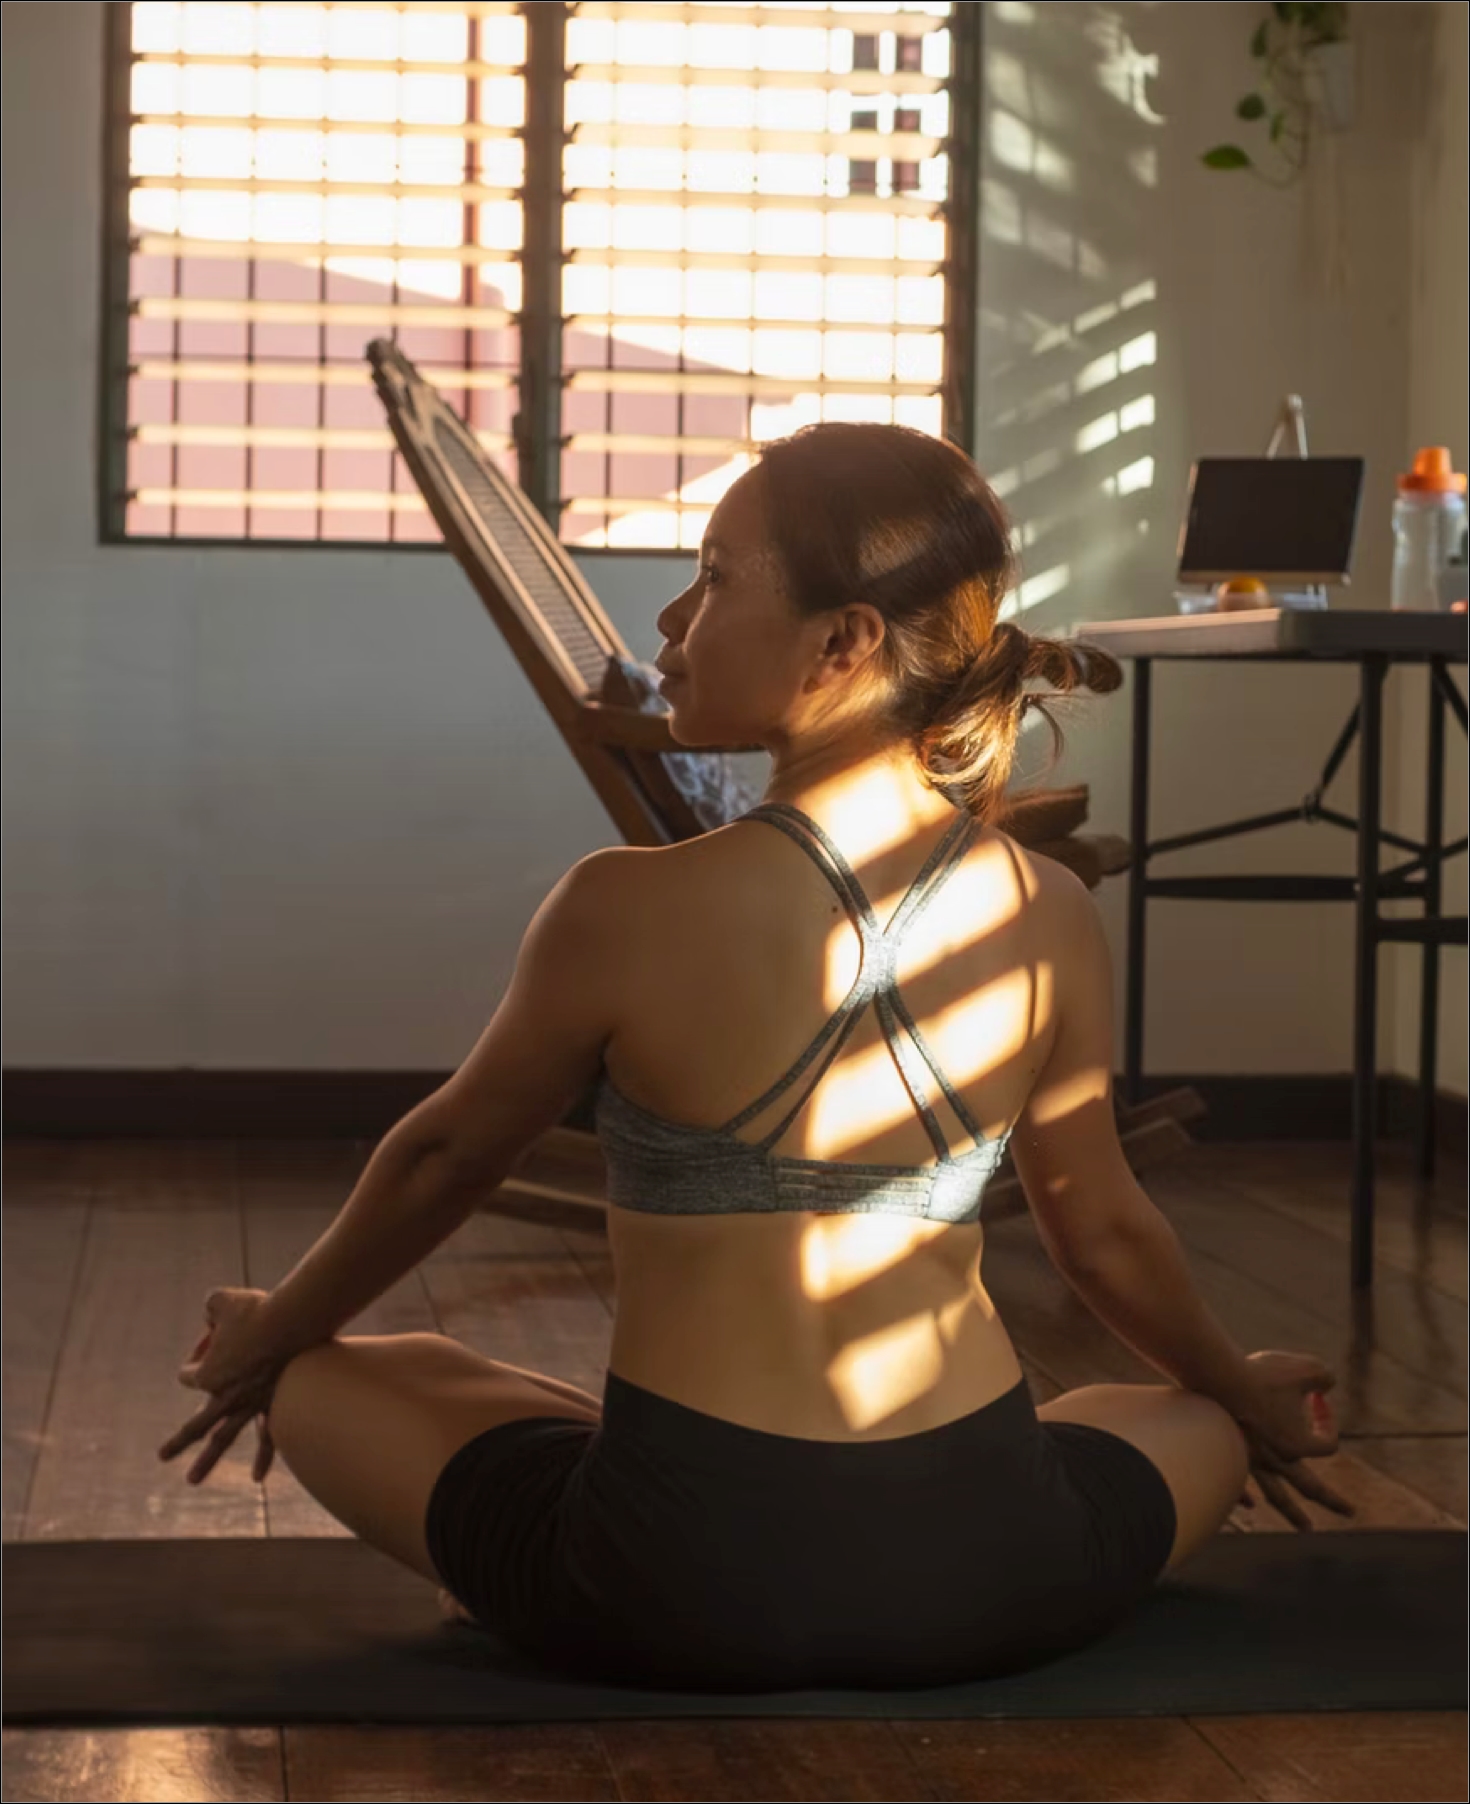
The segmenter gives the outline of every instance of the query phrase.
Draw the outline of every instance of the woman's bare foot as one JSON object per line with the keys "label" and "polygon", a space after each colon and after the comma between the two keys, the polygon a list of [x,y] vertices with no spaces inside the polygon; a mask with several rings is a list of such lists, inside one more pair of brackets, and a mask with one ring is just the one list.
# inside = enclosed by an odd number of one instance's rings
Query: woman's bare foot
{"label": "woman's bare foot", "polygon": [[447,1588],[441,1587],[438,1592],[438,1599],[443,1617],[448,1622],[461,1622],[471,1626],[478,1626],[474,1617],[453,1595]]}

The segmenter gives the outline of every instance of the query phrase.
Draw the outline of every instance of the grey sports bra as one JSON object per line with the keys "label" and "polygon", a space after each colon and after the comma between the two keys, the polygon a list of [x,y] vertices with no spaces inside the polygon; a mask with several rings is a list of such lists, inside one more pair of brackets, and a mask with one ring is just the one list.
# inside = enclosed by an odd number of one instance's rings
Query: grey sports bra
{"label": "grey sports bra", "polygon": [[[661,1215],[788,1211],[897,1213],[959,1224],[979,1219],[984,1186],[1004,1156],[1009,1135],[987,1140],[963,1100],[939,1069],[895,983],[897,944],[956,868],[970,845],[974,823],[963,811],[936,845],[885,928],[880,928],[857,877],[831,839],[811,817],[787,803],[764,803],[738,818],[768,821],[803,847],[837,890],[862,938],[862,968],[851,991],[793,1066],[753,1102],[721,1127],[711,1128],[672,1122],[627,1099],[605,1072],[596,1095],[596,1125],[606,1161],[609,1200],[618,1207]],[[802,1108],[870,1002],[876,1007],[882,1031],[938,1155],[938,1165],[917,1167],[819,1160],[780,1155],[770,1151]],[[808,1069],[824,1050],[814,1076],[779,1122],[760,1141],[742,1141],[734,1131],[761,1113]],[[929,1100],[919,1059],[924,1060],[976,1147],[953,1156]],[[913,1046],[898,1033],[901,1023]]]}

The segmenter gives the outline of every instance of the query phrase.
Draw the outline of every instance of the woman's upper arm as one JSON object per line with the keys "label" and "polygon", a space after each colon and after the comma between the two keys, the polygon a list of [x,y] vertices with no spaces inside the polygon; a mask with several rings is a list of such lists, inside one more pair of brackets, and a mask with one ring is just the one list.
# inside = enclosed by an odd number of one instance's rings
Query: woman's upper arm
{"label": "woman's upper arm", "polygon": [[1152,1206],[1138,1185],[1119,1143],[1113,1105],[1113,1001],[1110,953],[1098,911],[1086,886],[1068,870],[1058,866],[1055,929],[1049,937],[1055,952],[1056,1029],[1050,1053],[1017,1121],[1010,1144],[1013,1161],[1045,1246],[1058,1264],[1086,1262],[1100,1246]]}
{"label": "woman's upper arm", "polygon": [[493,1018],[457,1072],[405,1119],[457,1168],[499,1179],[526,1145],[559,1121],[595,1079],[601,1064],[601,1051],[616,1025],[628,908],[628,850],[608,847],[581,860],[550,891],[526,929],[513,973]]}

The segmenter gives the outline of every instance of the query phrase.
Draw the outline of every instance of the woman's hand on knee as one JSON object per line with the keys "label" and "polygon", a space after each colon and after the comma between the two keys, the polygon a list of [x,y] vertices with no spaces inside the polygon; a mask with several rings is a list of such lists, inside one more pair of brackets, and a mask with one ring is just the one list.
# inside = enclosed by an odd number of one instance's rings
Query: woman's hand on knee
{"label": "woman's hand on knee", "polygon": [[297,1349],[280,1343],[275,1322],[267,1308],[269,1292],[238,1287],[219,1287],[208,1293],[203,1304],[205,1331],[177,1375],[181,1385],[220,1394],[234,1386],[278,1375]]}
{"label": "woman's hand on knee", "polygon": [[[1292,1492],[1346,1517],[1355,1513],[1353,1504],[1306,1466],[1307,1459],[1327,1457],[1338,1449],[1338,1433],[1325,1394],[1335,1383],[1335,1374],[1315,1356],[1281,1351],[1259,1351],[1248,1356],[1249,1388],[1233,1405],[1232,1412],[1247,1440],[1251,1471],[1264,1498],[1295,1528],[1309,1531],[1313,1525]],[[1250,1508],[1254,1501],[1245,1495],[1240,1500]]]}
{"label": "woman's hand on knee", "polygon": [[267,1382],[234,1386],[212,1397],[158,1449],[159,1458],[168,1462],[189,1446],[209,1435],[208,1441],[186,1475],[189,1483],[200,1484],[252,1419],[257,1427],[257,1447],[252,1466],[252,1479],[262,1483],[275,1455],[268,1414],[275,1382],[274,1376]]}
{"label": "woman's hand on knee", "polygon": [[[1306,1468],[1302,1462],[1273,1465],[1252,1456],[1251,1472],[1265,1499],[1296,1529],[1305,1532],[1312,1530],[1313,1524],[1291,1493],[1290,1486],[1302,1495],[1341,1515],[1352,1517],[1356,1512],[1352,1503]],[[1244,1493],[1240,1501],[1247,1507],[1254,1507],[1254,1499]]]}
{"label": "woman's hand on knee", "polygon": [[268,1414],[279,1376],[287,1362],[269,1340],[261,1313],[267,1292],[223,1287],[209,1293],[205,1301],[206,1330],[177,1374],[181,1385],[210,1392],[208,1399],[157,1451],[165,1462],[206,1436],[210,1437],[187,1474],[188,1483],[200,1484],[249,1422],[256,1421],[257,1443],[251,1478],[262,1483],[275,1455]]}

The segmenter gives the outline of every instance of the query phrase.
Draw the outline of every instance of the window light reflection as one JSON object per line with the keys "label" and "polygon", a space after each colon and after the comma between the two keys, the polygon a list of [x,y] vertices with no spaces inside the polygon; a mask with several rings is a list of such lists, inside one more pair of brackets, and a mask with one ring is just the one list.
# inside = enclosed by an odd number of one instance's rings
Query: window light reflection
{"label": "window light reflection", "polygon": [[826,1376],[850,1426],[857,1430],[872,1426],[928,1392],[942,1377],[948,1354],[974,1304],[968,1291],[961,1291],[949,1304],[938,1310],[924,1310],[848,1343],[829,1364]]}
{"label": "window light reflection", "polygon": [[[569,202],[564,218],[567,249],[609,252],[608,266],[567,264],[568,335],[609,337],[673,363],[788,382],[792,393],[763,400],[749,418],[758,434],[819,418],[888,419],[940,432],[947,241],[943,217],[829,211],[825,200],[848,193],[849,155],[821,149],[622,143],[607,134],[663,123],[812,132],[897,128],[899,106],[918,115],[903,128],[940,141],[950,125],[945,92],[874,93],[872,72],[842,88],[856,42],[850,29],[724,27],[716,21],[596,20],[570,18],[567,119],[604,128],[566,146],[567,187],[610,190]],[[460,302],[469,281],[482,314],[521,306],[517,253],[525,233],[517,194],[523,178],[525,20],[518,11],[479,13],[472,23],[452,8],[140,3],[132,8],[132,228],[153,238],[146,258],[195,257],[211,265],[192,294],[229,304],[230,260],[158,245],[158,238],[260,247],[257,269],[343,279],[352,286],[321,291],[354,328],[376,292],[428,323],[431,308]],[[857,7],[873,16],[880,74],[897,69],[895,26],[919,33],[921,75],[940,82],[949,74],[948,5]],[[688,502],[723,492],[741,466],[735,458],[705,470],[664,494],[657,509],[622,496],[608,499],[606,543],[634,543],[654,522]],[[811,206],[657,207],[616,200],[617,191],[664,192],[681,204],[704,189],[811,198]],[[791,271],[639,266],[637,251],[742,253],[792,260]],[[947,158],[917,151],[905,192],[934,203],[947,194]],[[830,256],[893,263],[893,273],[804,269],[815,241]],[[639,66],[712,70],[718,78],[697,84],[637,79]],[[877,194],[887,194],[897,164],[878,156]],[[178,499],[203,493],[179,468],[172,490]],[[456,191],[471,174],[491,192],[470,200]],[[486,71],[472,78],[454,67],[472,50]],[[277,282],[264,305],[313,286]],[[302,355],[277,334],[267,355]],[[140,296],[158,296],[154,271],[144,269]],[[143,354],[168,351],[156,334],[139,342]],[[457,259],[395,253],[465,250]],[[760,85],[758,69],[792,78]],[[580,78],[577,65],[607,65]]]}

